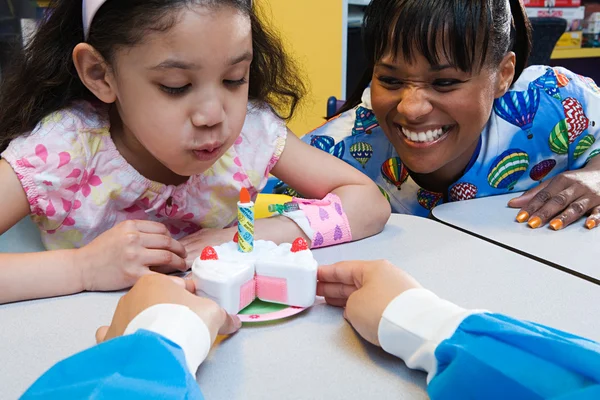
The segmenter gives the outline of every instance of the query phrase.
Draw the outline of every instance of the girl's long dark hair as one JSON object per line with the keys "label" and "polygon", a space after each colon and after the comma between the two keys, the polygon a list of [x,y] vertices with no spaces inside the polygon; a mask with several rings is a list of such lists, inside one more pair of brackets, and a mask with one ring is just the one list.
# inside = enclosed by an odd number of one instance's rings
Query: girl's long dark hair
{"label": "girl's long dark hair", "polygon": [[[41,23],[37,32],[27,46],[14,55],[12,65],[4,76],[0,88],[0,151],[4,150],[11,140],[30,131],[48,114],[68,106],[77,100],[94,100],[95,96],[86,88],[80,80],[72,60],[72,53],[75,46],[84,41],[81,0],[52,0],[50,6],[51,12]],[[260,21],[250,0],[107,0],[98,11],[92,23],[87,41],[110,63],[113,59],[114,53],[121,46],[132,46],[140,42],[148,31],[166,31],[177,22],[178,11],[187,6],[198,5],[209,7],[229,6],[242,11],[251,19],[254,55],[250,70],[249,99],[268,102],[285,120],[291,118],[305,92],[305,88],[300,80],[297,67],[287,56],[277,35]]]}
{"label": "girl's long dark hair", "polygon": [[375,63],[388,52],[395,55],[400,54],[408,62],[413,60],[416,53],[422,54],[431,65],[439,65],[439,43],[443,43],[442,54],[456,67],[466,72],[478,71],[484,66],[498,64],[509,50],[516,53],[516,67],[513,83],[519,77],[526,66],[531,49],[531,26],[522,3],[518,0],[428,0],[373,0],[366,10],[363,25],[363,38],[368,66],[355,90],[339,112],[343,112],[360,104],[362,93],[371,80]]}

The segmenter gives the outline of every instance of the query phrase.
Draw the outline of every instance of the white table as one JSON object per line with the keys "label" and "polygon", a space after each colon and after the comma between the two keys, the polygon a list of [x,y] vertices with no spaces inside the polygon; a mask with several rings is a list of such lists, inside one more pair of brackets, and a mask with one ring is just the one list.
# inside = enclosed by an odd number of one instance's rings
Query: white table
{"label": "white table", "polygon": [[537,229],[531,229],[526,223],[520,224],[515,221],[519,209],[507,208],[507,202],[520,194],[518,193],[443,204],[433,209],[432,215],[437,220],[486,240],[522,254],[600,285],[600,229],[587,230],[584,226],[585,219],[580,220],[560,231],[554,231],[547,225]]}
{"label": "white table", "polygon": [[[402,362],[361,340],[343,319],[341,309],[319,304],[289,320],[258,326],[246,326],[234,336],[216,345],[196,376],[207,399],[426,399],[425,374],[407,369]],[[600,301],[600,288],[596,285],[544,265],[433,221],[422,218],[394,214],[382,234],[362,241],[315,251],[315,256],[321,264],[348,259],[369,259],[388,258],[414,275],[422,284],[448,299],[469,308],[484,308],[543,323],[600,341],[600,319],[593,313]],[[85,293],[66,297],[18,303],[0,306],[0,386],[3,399],[14,399],[24,391],[36,378],[57,361],[94,344],[94,332],[99,325],[108,323],[118,299],[119,293]]]}

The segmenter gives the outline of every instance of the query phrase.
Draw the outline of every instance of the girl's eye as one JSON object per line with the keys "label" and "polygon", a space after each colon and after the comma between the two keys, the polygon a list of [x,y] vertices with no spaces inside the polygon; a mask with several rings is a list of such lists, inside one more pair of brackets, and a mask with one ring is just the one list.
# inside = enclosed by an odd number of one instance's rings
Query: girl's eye
{"label": "girl's eye", "polygon": [[163,85],[160,85],[161,90],[168,94],[173,95],[180,95],[186,92],[191,85],[190,84],[180,87],[171,87]]}
{"label": "girl's eye", "polygon": [[238,80],[224,80],[224,84],[227,86],[234,87],[238,87],[243,85],[247,83],[247,82],[246,78],[242,78]]}

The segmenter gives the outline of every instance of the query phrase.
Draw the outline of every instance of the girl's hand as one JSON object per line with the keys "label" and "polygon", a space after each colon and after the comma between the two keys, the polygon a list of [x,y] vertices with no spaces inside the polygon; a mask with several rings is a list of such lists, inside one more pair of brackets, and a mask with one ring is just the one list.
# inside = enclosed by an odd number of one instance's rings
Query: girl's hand
{"label": "girl's hand", "polygon": [[130,287],[136,283],[141,276],[155,273],[149,267],[156,267],[171,268],[182,271],[188,270],[185,262],[186,252],[184,247],[170,236],[167,228],[161,223],[151,221],[129,220],[120,223],[111,229],[103,233],[86,246],[77,250],[78,265],[80,265],[84,291],[101,291],[118,290]]}
{"label": "girl's hand", "polygon": [[551,227],[555,230],[559,230],[578,220],[584,215],[590,214],[584,225],[590,230],[600,224],[600,162],[580,170],[565,172],[544,183],[528,191],[521,196],[510,201],[508,205],[515,208],[521,208],[516,220],[521,223],[527,221],[530,227],[535,229],[549,222]]}
{"label": "girl's hand", "polygon": [[319,267],[318,272],[317,295],[325,297],[327,303],[334,306],[346,307],[344,316],[359,334],[365,339],[371,343],[379,346],[378,335],[378,327],[384,311],[392,300],[407,290],[422,287],[419,283],[408,274],[385,260],[376,261],[348,261]]}
{"label": "girl's hand", "polygon": [[186,263],[188,268],[190,268],[194,261],[201,253],[206,246],[216,246],[233,240],[234,236],[237,231],[237,226],[221,229],[206,228],[192,234],[180,240],[180,243],[184,246],[187,253]]}

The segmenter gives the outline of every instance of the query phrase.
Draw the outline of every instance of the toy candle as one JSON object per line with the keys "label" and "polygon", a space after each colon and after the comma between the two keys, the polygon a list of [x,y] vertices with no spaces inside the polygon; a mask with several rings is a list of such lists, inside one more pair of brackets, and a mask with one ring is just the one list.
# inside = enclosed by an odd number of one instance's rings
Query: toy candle
{"label": "toy candle", "polygon": [[238,250],[241,252],[248,253],[253,251],[254,243],[254,204],[251,200],[249,192],[246,188],[242,188],[240,192],[240,200],[237,204],[238,208]]}

